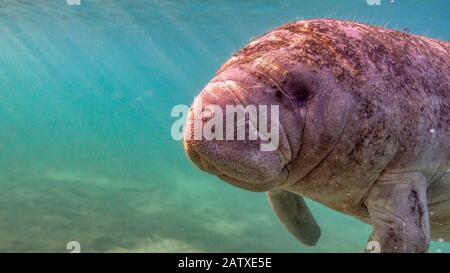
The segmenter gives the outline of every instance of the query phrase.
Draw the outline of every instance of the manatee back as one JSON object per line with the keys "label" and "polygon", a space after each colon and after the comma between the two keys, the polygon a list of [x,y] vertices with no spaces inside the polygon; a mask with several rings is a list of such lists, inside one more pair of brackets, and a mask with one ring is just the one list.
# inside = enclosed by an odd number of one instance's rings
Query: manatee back
{"label": "manatee back", "polygon": [[[392,162],[392,169],[412,170],[433,168],[435,161],[445,167],[450,160],[450,43],[429,38],[374,26],[339,20],[308,20],[287,24],[267,34],[251,43],[236,54],[224,67],[251,63],[263,58],[276,61],[281,68],[288,62],[298,62],[319,73],[326,71],[332,73],[338,86],[350,94],[354,101],[352,112],[355,123],[350,126],[354,134],[362,137],[352,140],[359,144],[367,141],[368,135],[372,134],[371,146],[383,153],[383,147],[376,148],[376,143],[397,143],[399,151],[397,159]],[[414,161],[409,159],[417,159],[418,153],[423,153],[423,158]],[[382,135],[393,139],[382,139]],[[427,160],[433,166],[427,166]]]}

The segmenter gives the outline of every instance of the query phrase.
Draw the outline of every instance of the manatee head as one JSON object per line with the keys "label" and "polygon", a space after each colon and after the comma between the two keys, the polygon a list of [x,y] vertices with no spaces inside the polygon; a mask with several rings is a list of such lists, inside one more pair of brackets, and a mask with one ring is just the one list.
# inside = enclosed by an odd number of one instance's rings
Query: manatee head
{"label": "manatee head", "polygon": [[[212,80],[208,83],[195,100],[188,115],[184,138],[185,149],[190,159],[201,169],[212,174],[233,185],[252,191],[266,191],[287,186],[299,180],[318,162],[328,146],[335,140],[338,128],[341,124],[341,112],[333,110],[335,105],[340,103],[338,99],[330,103],[333,91],[336,90],[335,79],[326,72],[308,66],[283,47],[276,50],[271,50],[260,46],[269,36],[253,42],[225,63]],[[226,111],[229,106],[256,107],[258,110],[253,116],[249,110],[245,119],[240,121],[237,116],[232,118],[235,122],[231,126],[234,139],[226,138],[229,128],[230,112]],[[223,135],[223,139],[210,139],[194,135],[204,129]],[[245,124],[246,139],[237,139],[238,126]],[[265,115],[269,134],[262,129],[259,119]],[[213,117],[224,122],[213,126],[208,123]],[[258,139],[249,139],[249,135],[255,131],[260,133]],[[266,144],[272,140],[273,149],[262,149],[262,145]],[[260,110],[267,106],[267,115]],[[207,108],[206,114],[198,114]],[[248,50],[254,45],[257,50]],[[277,123],[279,127],[271,125]],[[271,119],[276,116],[276,120]]]}

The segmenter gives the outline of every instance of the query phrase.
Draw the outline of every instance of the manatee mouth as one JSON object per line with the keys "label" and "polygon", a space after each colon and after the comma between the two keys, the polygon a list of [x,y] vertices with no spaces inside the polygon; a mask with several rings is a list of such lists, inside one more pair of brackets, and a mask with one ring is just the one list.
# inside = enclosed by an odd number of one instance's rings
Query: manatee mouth
{"label": "manatee mouth", "polygon": [[222,180],[234,186],[247,190],[258,192],[262,192],[270,190],[277,186],[284,184],[290,174],[286,165],[284,165],[279,173],[272,179],[267,180],[265,176],[256,172],[242,172],[236,169],[226,169],[217,167],[215,163],[211,162],[192,148],[187,148],[186,151],[190,159],[203,171],[207,172],[216,176]]}

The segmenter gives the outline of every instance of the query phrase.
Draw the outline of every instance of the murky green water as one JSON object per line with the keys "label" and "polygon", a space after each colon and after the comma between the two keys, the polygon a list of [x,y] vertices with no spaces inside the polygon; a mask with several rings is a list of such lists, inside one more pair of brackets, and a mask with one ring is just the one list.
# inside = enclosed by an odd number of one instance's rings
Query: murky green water
{"label": "murky green water", "polygon": [[[304,247],[287,233],[271,210],[263,194],[251,193],[229,186],[215,178],[197,170],[185,157],[181,143],[171,139],[170,128],[173,121],[169,113],[174,104],[190,104],[195,96],[228,57],[252,38],[286,22],[304,18],[332,17],[350,19],[380,25],[446,40],[450,39],[450,2],[446,0],[424,1],[381,0],[381,6],[369,6],[365,0],[341,1],[234,1],[193,1],[81,0],[81,6],[70,6],[63,0],[44,1],[2,0],[0,4],[0,252],[65,252],[67,241],[79,241],[83,252],[115,252],[130,251],[163,252],[205,251],[218,252],[238,251],[247,252],[362,252],[370,230],[369,226],[317,204],[310,204],[324,234],[316,247]],[[434,242],[431,251],[450,252],[449,244]]]}

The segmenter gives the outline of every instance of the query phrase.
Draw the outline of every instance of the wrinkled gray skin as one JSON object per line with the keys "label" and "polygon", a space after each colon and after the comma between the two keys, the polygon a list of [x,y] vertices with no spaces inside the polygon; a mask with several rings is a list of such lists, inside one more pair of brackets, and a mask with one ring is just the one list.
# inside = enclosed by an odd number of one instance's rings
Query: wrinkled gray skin
{"label": "wrinkled gray skin", "polygon": [[[301,197],[307,197],[340,212],[353,216],[374,226],[370,240],[379,241],[382,252],[427,252],[430,238],[450,240],[450,43],[352,22],[333,20],[310,20],[291,23],[274,30],[247,45],[226,62],[200,94],[203,105],[215,104],[224,107],[228,104],[264,104],[280,106],[280,147],[274,152],[260,152],[259,141],[185,140],[185,148],[190,159],[203,170],[213,174],[235,186],[253,191],[268,191],[269,200],[281,221],[294,236],[306,244],[314,245],[320,236],[320,229]],[[188,120],[192,122],[192,110]]]}

